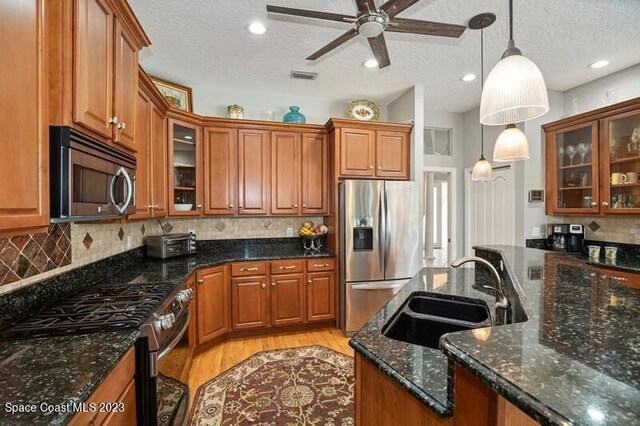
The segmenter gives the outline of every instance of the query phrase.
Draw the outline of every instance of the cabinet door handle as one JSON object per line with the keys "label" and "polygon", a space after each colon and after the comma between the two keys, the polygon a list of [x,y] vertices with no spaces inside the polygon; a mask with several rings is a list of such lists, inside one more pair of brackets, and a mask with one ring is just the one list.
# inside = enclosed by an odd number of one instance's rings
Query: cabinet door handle
{"label": "cabinet door handle", "polygon": [[312,284],[313,282],[311,279],[307,281],[308,284]]}
{"label": "cabinet door handle", "polygon": [[602,202],[602,206],[606,206],[605,207],[609,206],[609,203],[605,201],[606,202]]}
{"label": "cabinet door handle", "polygon": [[323,263],[325,264],[314,264],[313,267],[327,267],[330,265],[327,263]]}
{"label": "cabinet door handle", "polygon": [[240,204],[238,207],[241,209],[243,208],[243,205]]}
{"label": "cabinet door handle", "polygon": [[261,287],[264,288],[266,288],[266,284],[263,282],[262,284],[261,282]]}
{"label": "cabinet door handle", "polygon": [[200,284],[204,283],[204,279],[199,279],[198,278],[197,283]]}
{"label": "cabinet door handle", "polygon": [[298,208],[298,204],[294,204],[293,207],[294,208]]}
{"label": "cabinet door handle", "polygon": [[126,129],[126,123],[124,122],[122,122],[117,124],[117,128],[122,130]]}
{"label": "cabinet door handle", "polygon": [[110,124],[118,124],[118,120],[117,116],[112,116],[114,117],[109,117],[108,122]]}
{"label": "cabinet door handle", "polygon": [[295,265],[292,265],[288,266],[280,266],[279,269],[282,270],[288,270],[296,268],[296,266]]}
{"label": "cabinet door handle", "polygon": [[375,167],[372,165],[370,165],[369,168],[371,170]]}
{"label": "cabinet door handle", "polygon": [[241,273],[242,272],[247,271],[257,271],[260,269],[257,267],[252,267],[248,268],[240,268]]}
{"label": "cabinet door handle", "polygon": [[303,204],[303,208],[306,208],[307,206],[307,204]]}
{"label": "cabinet door handle", "polygon": [[275,284],[277,283],[273,282],[272,281],[271,286],[275,286],[274,287],[277,285]]}
{"label": "cabinet door handle", "polygon": [[233,204],[229,204],[229,206],[227,206],[231,209],[234,207]]}
{"label": "cabinet door handle", "polygon": [[592,203],[591,201],[591,205],[592,207],[597,206],[597,202],[593,201]]}
{"label": "cabinet door handle", "polygon": [[198,204],[197,207],[198,209],[202,208],[202,204]]}
{"label": "cabinet door handle", "polygon": [[378,170],[382,170],[382,167],[380,166],[377,167]]}

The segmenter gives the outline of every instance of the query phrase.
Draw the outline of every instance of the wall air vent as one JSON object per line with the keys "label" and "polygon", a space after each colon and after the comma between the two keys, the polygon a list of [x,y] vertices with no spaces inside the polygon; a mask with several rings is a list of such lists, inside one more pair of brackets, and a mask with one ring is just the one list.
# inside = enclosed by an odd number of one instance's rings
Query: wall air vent
{"label": "wall air vent", "polygon": [[295,79],[312,80],[316,80],[318,76],[318,73],[312,72],[302,71],[296,70],[292,70],[290,76],[291,78]]}

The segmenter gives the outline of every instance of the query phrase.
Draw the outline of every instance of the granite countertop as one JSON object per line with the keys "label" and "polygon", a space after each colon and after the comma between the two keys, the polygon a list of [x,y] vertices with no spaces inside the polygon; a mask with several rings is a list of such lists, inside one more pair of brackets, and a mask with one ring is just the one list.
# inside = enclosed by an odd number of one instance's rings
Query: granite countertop
{"label": "granite countertop", "polygon": [[[0,341],[0,391],[1,397],[0,424],[23,425],[34,425],[47,424],[56,425],[66,423],[74,413],[70,411],[62,412],[54,412],[62,408],[69,410],[68,404],[83,402],[104,379],[121,358],[132,346],[138,338],[139,334],[137,330],[119,332],[97,333],[83,335],[6,341]],[[13,404],[14,409],[35,404],[35,412],[19,413],[7,412],[7,404]]]}
{"label": "granite countertop", "polygon": [[640,273],[640,258],[628,258],[619,260],[615,263],[610,263],[603,261],[593,261],[588,258],[588,256],[583,257],[583,258],[587,264],[592,265],[597,267],[613,269],[618,270],[635,273]]}
{"label": "granite countertop", "polygon": [[379,331],[413,291],[424,291],[471,297],[493,304],[494,299],[479,291],[479,285],[487,278],[479,271],[476,284],[471,271],[428,269],[422,271],[354,336],[350,343],[359,352],[441,416],[452,415],[453,381],[453,366],[457,364],[469,371],[516,406],[543,424],[634,424],[640,411],[640,324],[637,320],[640,309],[640,292],[626,287],[614,279],[604,278],[580,259],[562,254],[510,246],[477,247],[477,253],[497,265],[501,259],[506,267],[505,280],[510,293],[519,295],[517,323],[493,327],[486,340],[479,340],[469,331],[447,334],[441,341],[442,352],[396,341],[383,336]]}
{"label": "granite countertop", "polygon": [[[38,409],[35,413],[10,414],[6,412],[4,404],[38,404],[45,403],[56,406],[85,400],[138,338],[140,332],[133,330],[119,332],[97,333],[84,335],[0,341],[0,405],[0,424],[61,424],[66,422],[73,413],[45,413]],[[336,256],[331,252],[323,249],[310,254],[303,251],[301,244],[283,243],[284,239],[262,240],[199,241],[197,254],[164,260],[142,257],[140,251],[131,251],[70,272],[0,298],[0,328],[8,327],[52,300],[106,281],[114,283],[143,283],[164,282],[179,285],[197,269],[235,261],[330,257]]]}

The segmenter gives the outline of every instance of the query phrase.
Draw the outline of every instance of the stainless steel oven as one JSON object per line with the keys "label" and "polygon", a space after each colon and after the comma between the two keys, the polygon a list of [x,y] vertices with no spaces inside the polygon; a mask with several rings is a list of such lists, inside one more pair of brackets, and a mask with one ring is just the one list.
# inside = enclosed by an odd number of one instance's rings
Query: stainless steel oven
{"label": "stainless steel oven", "polygon": [[51,126],[50,131],[51,221],[73,221],[120,217],[131,214],[135,211],[135,180],[136,162],[135,158],[92,139],[69,127],[63,126]]}

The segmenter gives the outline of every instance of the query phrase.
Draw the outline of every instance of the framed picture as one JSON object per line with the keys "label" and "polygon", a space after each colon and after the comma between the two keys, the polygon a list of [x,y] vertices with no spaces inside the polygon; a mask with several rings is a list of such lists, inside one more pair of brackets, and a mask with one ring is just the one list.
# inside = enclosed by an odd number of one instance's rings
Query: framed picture
{"label": "framed picture", "polygon": [[171,107],[174,108],[189,112],[193,112],[192,97],[192,92],[191,88],[184,86],[155,77],[150,76],[150,78]]}

